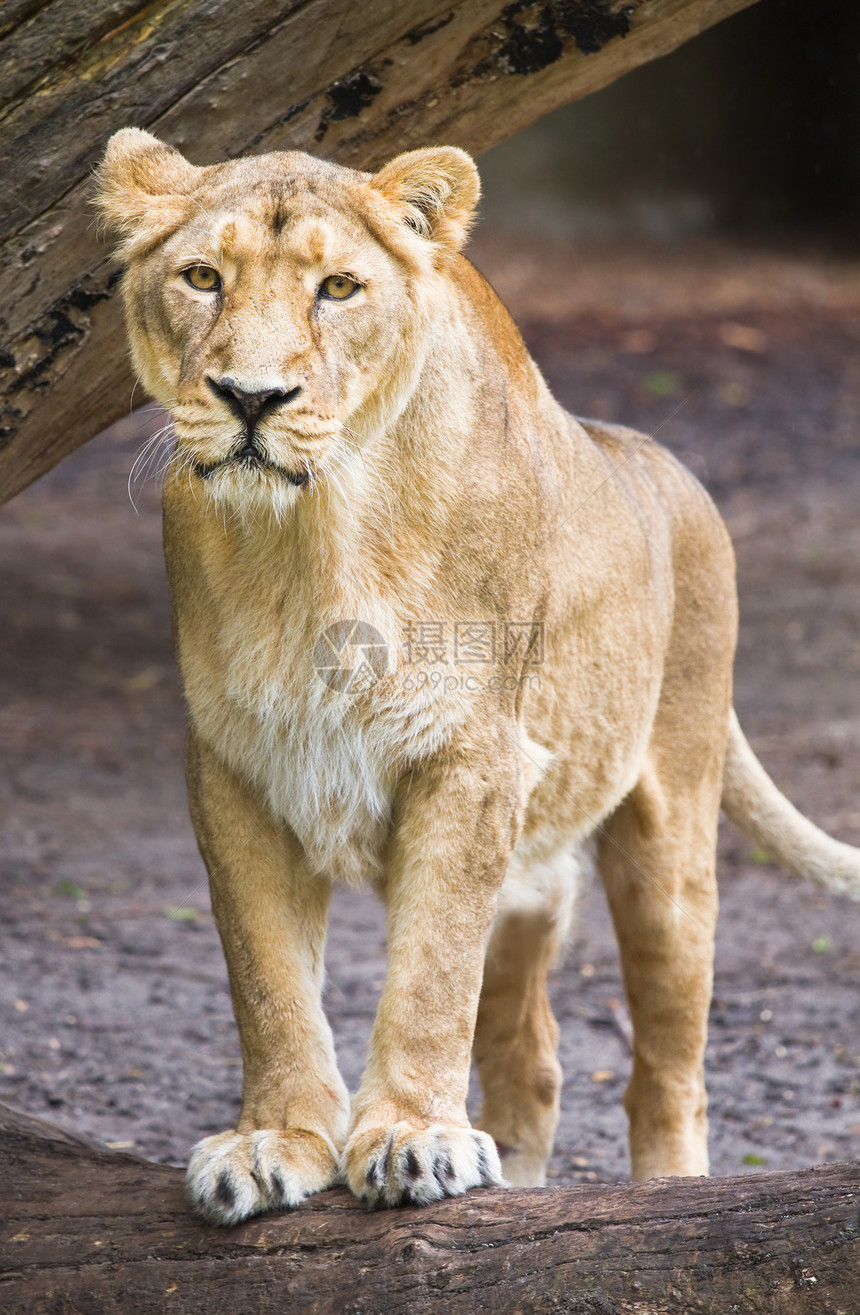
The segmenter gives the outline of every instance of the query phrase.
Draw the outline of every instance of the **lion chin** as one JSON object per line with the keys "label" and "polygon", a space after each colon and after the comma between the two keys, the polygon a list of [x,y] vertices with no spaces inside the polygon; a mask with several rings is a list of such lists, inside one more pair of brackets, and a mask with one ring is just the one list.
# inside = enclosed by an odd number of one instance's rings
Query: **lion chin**
{"label": "lion chin", "polygon": [[199,464],[193,467],[208,500],[219,510],[236,514],[241,518],[250,515],[258,518],[262,514],[272,515],[278,524],[291,512],[301,491],[312,483],[311,471],[293,472],[268,459],[260,456],[246,457],[230,457],[214,465]]}

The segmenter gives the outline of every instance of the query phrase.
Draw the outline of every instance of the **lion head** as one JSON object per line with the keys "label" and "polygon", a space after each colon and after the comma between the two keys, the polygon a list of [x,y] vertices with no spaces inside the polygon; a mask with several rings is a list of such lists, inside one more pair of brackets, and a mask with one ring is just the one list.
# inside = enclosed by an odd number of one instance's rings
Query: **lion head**
{"label": "lion head", "polygon": [[277,509],[290,505],[328,466],[360,448],[404,410],[421,367],[437,281],[464,241],[479,195],[478,174],[470,157],[454,147],[417,150],[399,156],[372,176],[296,152],[277,152],[199,168],[143,130],[124,129],[111,138],[98,177],[98,202],[104,219],[122,238],[119,252],[127,266],[122,285],[133,360],[143,385],[174,417],[177,461],[185,464],[217,504],[238,507],[260,502]]}

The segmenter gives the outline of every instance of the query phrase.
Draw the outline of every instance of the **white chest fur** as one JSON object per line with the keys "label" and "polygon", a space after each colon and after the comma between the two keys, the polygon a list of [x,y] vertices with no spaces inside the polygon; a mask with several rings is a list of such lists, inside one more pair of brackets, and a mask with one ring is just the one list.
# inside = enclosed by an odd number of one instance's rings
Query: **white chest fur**
{"label": "white chest fur", "polygon": [[[398,667],[400,624],[387,606],[370,596],[321,609],[314,597],[264,587],[258,577],[254,588],[225,590],[212,598],[217,612],[199,632],[185,626],[181,645],[189,706],[197,730],[223,761],[256,791],[274,817],[288,825],[301,841],[312,869],[335,879],[356,883],[379,873],[390,822],[395,786],[401,772],[440,748],[463,713],[457,698],[440,698],[429,686],[412,690]],[[319,638],[331,627],[343,626],[360,609],[360,620],[378,631],[386,640],[385,671],[380,677],[345,690],[331,687],[320,670]],[[347,646],[343,658],[349,668],[360,665],[361,646]]]}
{"label": "white chest fur", "polygon": [[257,791],[274,817],[290,826],[302,843],[312,869],[352,883],[376,872],[389,821],[395,776],[383,726],[364,717],[349,694],[330,689],[313,666],[314,634],[284,618],[278,626],[267,625],[261,638],[260,616],[239,618],[219,629],[217,650],[186,684],[195,725],[225,763]]}

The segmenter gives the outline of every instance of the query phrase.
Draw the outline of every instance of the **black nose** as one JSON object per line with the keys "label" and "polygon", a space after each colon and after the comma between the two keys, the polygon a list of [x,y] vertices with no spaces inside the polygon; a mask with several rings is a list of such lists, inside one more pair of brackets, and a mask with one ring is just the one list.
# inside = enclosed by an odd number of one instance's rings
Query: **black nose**
{"label": "black nose", "polygon": [[286,405],[297,397],[301,391],[300,385],[292,388],[281,387],[254,389],[242,388],[232,377],[224,376],[217,380],[209,377],[207,381],[212,391],[226,402],[235,415],[243,421],[248,438],[252,436],[255,428],[262,418],[282,405]]}

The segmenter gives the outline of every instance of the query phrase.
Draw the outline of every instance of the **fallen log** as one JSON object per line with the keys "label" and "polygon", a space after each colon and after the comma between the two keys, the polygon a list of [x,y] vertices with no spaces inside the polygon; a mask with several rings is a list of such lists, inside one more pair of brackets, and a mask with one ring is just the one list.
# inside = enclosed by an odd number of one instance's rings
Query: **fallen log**
{"label": "fallen log", "polygon": [[117,273],[95,231],[89,176],[110,134],[121,126],[144,126],[185,151],[196,164],[251,151],[300,148],[361,168],[373,168],[401,150],[425,144],[454,143],[479,154],[558,106],[586,95],[650,59],[660,56],[754,0],[512,0],[366,0],[190,0],[89,0],[86,5],[59,0],[15,0],[0,13],[0,323],[0,502],[6,500],[128,409],[132,384],[115,292]]}
{"label": "fallen log", "polygon": [[504,1315],[566,1312],[570,1315],[723,1315],[734,1310],[746,1315],[855,1315],[860,1291],[860,1163],[827,1165],[793,1173],[774,1173],[727,1179],[664,1180],[633,1186],[597,1186],[477,1192],[427,1208],[368,1213],[342,1189],[320,1194],[290,1213],[266,1216],[228,1231],[194,1220],[182,1199],[182,1171],[83,1143],[51,1125],[0,1106],[0,1150],[5,1186],[0,1198],[0,1307],[6,1312],[90,1315],[235,1312],[302,1312],[308,1315],[465,1315],[485,1309]]}

